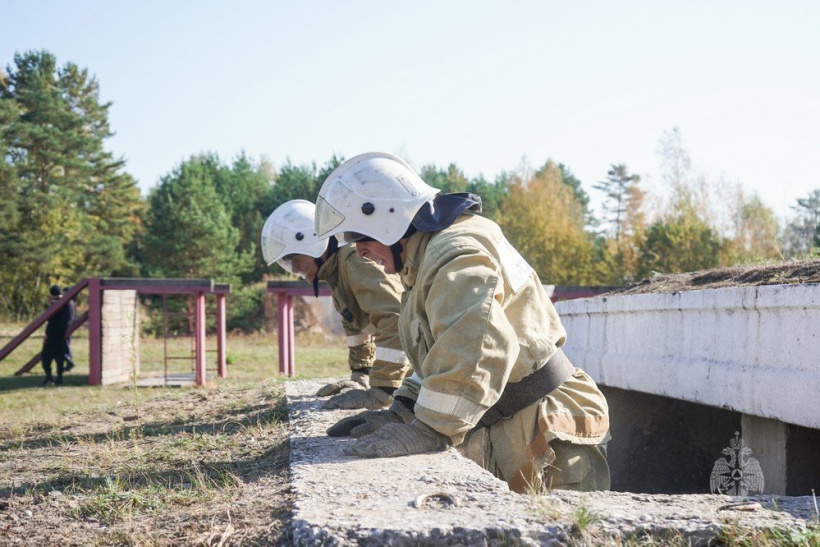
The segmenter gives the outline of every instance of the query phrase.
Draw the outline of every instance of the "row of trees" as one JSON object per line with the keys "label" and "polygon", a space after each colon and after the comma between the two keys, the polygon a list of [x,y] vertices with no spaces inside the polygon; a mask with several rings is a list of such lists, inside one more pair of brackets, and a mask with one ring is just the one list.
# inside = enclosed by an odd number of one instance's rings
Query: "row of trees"
{"label": "row of trees", "polygon": [[[280,271],[264,266],[257,242],[265,218],[279,203],[298,198],[314,200],[323,181],[344,159],[334,156],[320,166],[286,164],[279,167],[241,155],[228,164],[212,153],[194,156],[173,167],[143,199],[122,158],[115,158],[102,147],[111,133],[108,122],[109,103],[100,103],[98,83],[86,70],[69,63],[59,69],[54,56],[42,50],[15,55],[14,63],[0,79],[0,141],[3,152],[0,174],[0,314],[23,319],[40,312],[48,285],[65,284],[87,276],[149,276],[209,278],[246,287]],[[419,169],[423,180],[445,192],[468,191],[482,195],[485,215],[497,221],[513,243],[540,274],[544,282],[569,285],[617,285],[633,282],[654,272],[678,272],[808,255],[820,242],[820,189],[797,201],[794,221],[781,229],[773,212],[755,195],[746,194],[740,186],[712,180],[695,172],[678,130],[671,131],[662,138],[663,180],[670,195],[655,197],[642,188],[640,177],[617,163],[592,187],[604,197],[601,219],[590,210],[590,197],[566,165],[549,161],[534,170],[526,165],[490,180],[469,177],[455,164],[442,168],[430,164]],[[253,304],[253,299],[240,292],[233,299]]]}

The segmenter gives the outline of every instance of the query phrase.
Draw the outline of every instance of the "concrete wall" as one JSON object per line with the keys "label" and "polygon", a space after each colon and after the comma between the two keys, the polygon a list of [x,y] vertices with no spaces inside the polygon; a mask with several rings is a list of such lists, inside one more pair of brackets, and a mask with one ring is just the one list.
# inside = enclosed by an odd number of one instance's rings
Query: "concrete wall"
{"label": "concrete wall", "polygon": [[138,300],[136,291],[128,290],[109,290],[103,291],[102,314],[102,385],[131,381],[133,372],[139,373],[139,323]]}
{"label": "concrete wall", "polygon": [[820,390],[820,285],[783,285],[608,297],[563,301],[556,304],[568,333],[566,354],[604,385],[706,404],[820,430],[820,405],[816,404]]}
{"label": "concrete wall", "polygon": [[[569,336],[564,350],[576,365],[587,370],[607,391],[611,406],[613,438],[610,448],[614,488],[652,492],[703,491],[697,484],[701,472],[707,482],[710,470],[698,469],[714,462],[737,430],[762,466],[766,481],[765,493],[802,495],[820,487],[820,285],[782,285],[589,298],[555,303]],[[646,451],[665,452],[674,472],[692,480],[672,483],[645,456]]]}

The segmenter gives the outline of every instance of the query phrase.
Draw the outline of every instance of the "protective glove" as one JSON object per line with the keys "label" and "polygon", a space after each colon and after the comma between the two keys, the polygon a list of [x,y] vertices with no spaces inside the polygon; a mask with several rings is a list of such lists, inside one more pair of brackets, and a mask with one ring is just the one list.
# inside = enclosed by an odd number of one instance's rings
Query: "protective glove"
{"label": "protective glove", "polygon": [[390,423],[382,427],[377,431],[361,438],[354,444],[344,448],[345,454],[366,457],[394,457],[445,450],[450,443],[450,439],[417,419],[409,424]]}
{"label": "protective glove", "polygon": [[413,412],[401,402],[394,399],[390,409],[377,411],[370,410],[342,419],[327,430],[329,436],[337,437],[350,436],[356,438],[371,434],[383,426],[392,423],[403,423],[408,424],[412,422],[414,418]]}
{"label": "protective glove", "polygon": [[337,394],[346,389],[369,389],[369,374],[361,371],[353,371],[350,380],[343,380],[331,383],[324,386],[317,391],[316,396],[320,397],[324,397]]}
{"label": "protective glove", "polygon": [[354,389],[333,397],[323,405],[322,409],[377,409],[389,406],[393,399],[392,395],[383,389],[377,387],[364,390]]}

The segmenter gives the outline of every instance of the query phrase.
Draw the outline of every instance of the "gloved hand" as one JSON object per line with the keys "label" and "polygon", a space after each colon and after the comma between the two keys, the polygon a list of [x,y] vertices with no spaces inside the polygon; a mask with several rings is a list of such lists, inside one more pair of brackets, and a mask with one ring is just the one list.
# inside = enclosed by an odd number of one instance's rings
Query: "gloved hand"
{"label": "gloved hand", "polygon": [[327,430],[329,436],[337,437],[350,436],[356,438],[371,434],[383,426],[392,423],[404,423],[408,424],[413,421],[414,415],[412,411],[402,403],[394,399],[390,409],[377,411],[370,410],[342,419]]}
{"label": "gloved hand", "polygon": [[393,398],[388,392],[378,387],[365,390],[356,389],[334,396],[321,407],[324,409],[377,409],[387,407],[392,402]]}
{"label": "gloved hand", "polygon": [[382,427],[377,431],[361,438],[354,444],[344,448],[344,452],[349,455],[353,455],[365,457],[395,457],[444,450],[450,443],[450,439],[417,419],[410,424],[398,423],[391,423]]}
{"label": "gloved hand", "polygon": [[320,397],[324,397],[336,394],[346,389],[369,389],[369,374],[361,371],[353,371],[349,380],[343,380],[331,383],[324,386],[317,391],[316,396]]}

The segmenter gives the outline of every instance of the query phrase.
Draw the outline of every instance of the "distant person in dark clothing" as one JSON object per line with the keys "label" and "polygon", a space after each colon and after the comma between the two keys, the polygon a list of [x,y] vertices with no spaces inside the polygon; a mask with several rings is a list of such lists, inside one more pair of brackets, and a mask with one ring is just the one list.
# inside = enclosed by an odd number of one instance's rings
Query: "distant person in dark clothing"
{"label": "distant person in dark clothing", "polygon": [[[69,306],[65,305],[52,316],[47,322],[42,354],[42,365],[46,375],[43,385],[54,383],[58,385],[63,383],[64,362],[68,349],[66,335],[71,319],[71,312]],[[56,285],[50,288],[51,304],[62,298],[62,292],[60,287]],[[56,379],[52,376],[51,361],[56,361],[57,367],[57,375]]]}
{"label": "distant person in dark clothing", "polygon": [[[66,337],[65,373],[73,369],[75,365],[71,351],[71,337],[70,335]],[[69,327],[74,324],[77,317],[77,310],[76,295],[71,298],[67,305],[69,309]],[[70,287],[66,287],[64,291],[69,293]]]}

